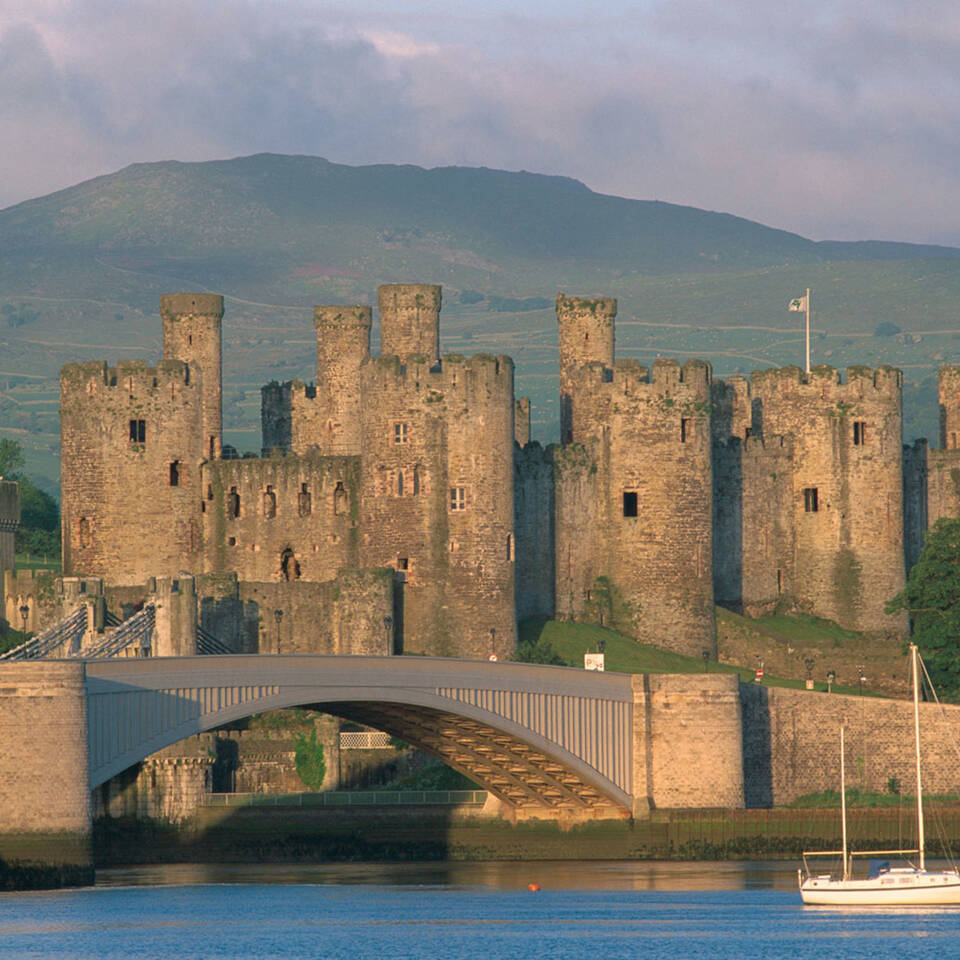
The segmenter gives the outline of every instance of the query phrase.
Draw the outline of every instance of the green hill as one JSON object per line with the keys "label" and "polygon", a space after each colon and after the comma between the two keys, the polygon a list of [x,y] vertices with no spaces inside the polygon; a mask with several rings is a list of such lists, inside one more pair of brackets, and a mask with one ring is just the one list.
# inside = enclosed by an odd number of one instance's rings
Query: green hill
{"label": "green hill", "polygon": [[[944,360],[954,359],[960,331],[960,250],[883,242],[821,243],[730,215],[669,204],[600,195],[573,179],[482,169],[338,165],[319,158],[258,155],[223,162],[142,164],[0,211],[0,430],[23,440],[31,469],[54,481],[57,473],[56,376],[60,365],[74,359],[156,356],[159,350],[158,296],[174,290],[214,290],[225,294],[225,420],[229,440],[241,448],[258,448],[258,386],[269,379],[313,378],[315,358],[309,308],[313,303],[375,302],[376,287],[384,282],[419,281],[444,284],[443,350],[462,352],[508,351],[518,363],[517,391],[533,398],[536,438],[549,442],[556,434],[556,325],[550,305],[558,290],[582,295],[607,294],[619,297],[618,354],[648,361],[659,355],[709,358],[719,375],[800,360],[797,315],[786,313],[786,302],[808,286],[814,288],[815,359],[833,364],[894,362],[918,385]],[[936,431],[936,403],[928,380],[908,395],[908,435]]]}

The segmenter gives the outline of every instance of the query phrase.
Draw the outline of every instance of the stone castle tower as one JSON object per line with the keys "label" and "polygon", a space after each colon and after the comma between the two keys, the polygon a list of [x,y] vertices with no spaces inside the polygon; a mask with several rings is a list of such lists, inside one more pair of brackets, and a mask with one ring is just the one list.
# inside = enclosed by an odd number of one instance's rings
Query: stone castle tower
{"label": "stone castle tower", "polygon": [[556,488],[556,604],[558,615],[574,619],[597,619],[644,641],[698,657],[707,649],[715,657],[716,644],[713,605],[711,517],[710,367],[695,360],[681,366],[673,361],[657,360],[651,371],[633,361],[614,361],[615,301],[570,298],[560,295],[557,302],[560,343],[562,446],[555,454]]}
{"label": "stone castle tower", "polygon": [[845,379],[831,367],[816,367],[808,374],[795,367],[754,372],[748,382],[738,377],[714,386],[716,459],[715,528],[717,554],[733,558],[733,563],[717,565],[718,601],[749,613],[770,612],[783,600],[852,629],[902,634],[906,623],[883,613],[883,605],[904,586],[901,372],[888,368],[849,367]]}

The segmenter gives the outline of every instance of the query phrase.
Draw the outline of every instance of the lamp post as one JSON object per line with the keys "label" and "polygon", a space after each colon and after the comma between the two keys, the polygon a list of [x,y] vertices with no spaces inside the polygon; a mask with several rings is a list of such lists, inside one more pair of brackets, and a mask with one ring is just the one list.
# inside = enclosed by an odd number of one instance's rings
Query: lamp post
{"label": "lamp post", "polygon": [[705,672],[709,672],[710,651],[708,649],[704,649],[701,654],[704,664],[705,668]]}
{"label": "lamp post", "polygon": [[498,660],[495,644],[495,636],[496,632],[495,628],[490,628],[489,632],[490,634],[490,653],[488,657],[488,661],[494,662]]}
{"label": "lamp post", "polygon": [[862,695],[863,684],[867,679],[864,674],[864,667],[859,665],[858,670],[858,679],[859,695],[863,696]]}
{"label": "lamp post", "polygon": [[815,659],[807,657],[803,661],[807,671],[807,675],[805,687],[809,690],[815,689],[813,677],[813,668],[815,663]]}
{"label": "lamp post", "polygon": [[836,680],[836,674],[834,670],[829,670],[826,675],[827,685],[827,691],[828,693],[832,692],[832,685]]}
{"label": "lamp post", "polygon": [[385,634],[386,647],[389,655],[394,653],[394,645],[392,642],[392,634],[393,618],[390,616],[385,616],[383,619]]}
{"label": "lamp post", "polygon": [[274,609],[274,615],[276,626],[276,651],[279,655],[281,651],[280,631],[280,627],[283,616],[283,610],[279,609]]}

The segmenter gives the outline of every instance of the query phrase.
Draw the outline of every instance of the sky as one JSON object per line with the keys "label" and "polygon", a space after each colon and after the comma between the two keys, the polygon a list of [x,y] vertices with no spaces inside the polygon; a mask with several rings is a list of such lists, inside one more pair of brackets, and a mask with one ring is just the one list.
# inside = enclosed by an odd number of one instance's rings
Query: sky
{"label": "sky", "polygon": [[960,244],[960,5],[953,0],[640,0],[482,0],[352,0],[347,4],[310,0],[0,0],[0,208],[140,161],[217,159],[263,152],[318,155],[336,162],[481,166],[573,176],[598,192],[684,204],[735,214],[815,239],[880,239]]}

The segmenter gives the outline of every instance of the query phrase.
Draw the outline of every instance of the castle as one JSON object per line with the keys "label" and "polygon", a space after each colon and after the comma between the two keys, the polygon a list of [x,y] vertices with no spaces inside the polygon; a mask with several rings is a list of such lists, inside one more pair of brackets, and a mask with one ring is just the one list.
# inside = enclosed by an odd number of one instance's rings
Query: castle
{"label": "castle", "polygon": [[[69,364],[61,373],[63,568],[65,577],[90,580],[117,610],[160,590],[194,608],[197,625],[230,649],[246,652],[416,653],[477,658],[508,656],[515,648],[518,619],[540,616],[600,622],[649,643],[690,655],[716,657],[715,603],[752,615],[793,608],[832,619],[847,628],[900,637],[907,620],[882,612],[919,553],[925,531],[938,517],[960,515],[960,367],[944,367],[940,373],[941,448],[902,447],[901,373],[891,368],[782,368],[715,381],[707,362],[658,360],[649,368],[615,357],[616,300],[558,296],[561,441],[546,447],[530,441],[530,401],[514,397],[512,360],[506,356],[439,356],[440,287],[398,284],[380,287],[381,357],[370,354],[371,307],[316,306],[317,384],[273,382],[262,388],[262,455],[238,458],[222,446],[221,296],[181,293],[162,297],[163,358],[155,367],[139,362]],[[7,603],[39,604],[28,579],[8,578]]]}

